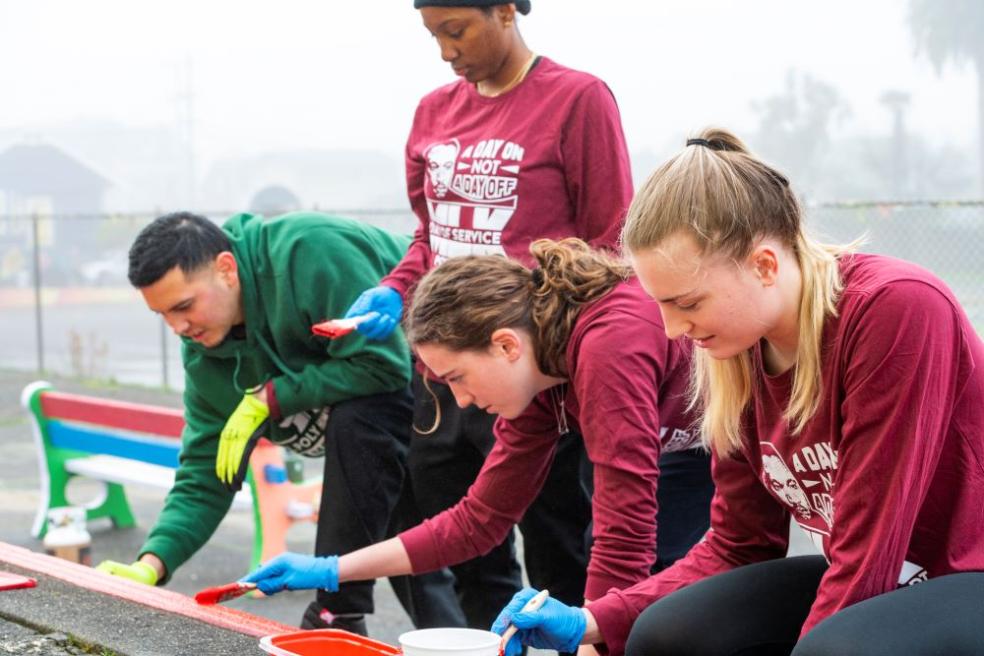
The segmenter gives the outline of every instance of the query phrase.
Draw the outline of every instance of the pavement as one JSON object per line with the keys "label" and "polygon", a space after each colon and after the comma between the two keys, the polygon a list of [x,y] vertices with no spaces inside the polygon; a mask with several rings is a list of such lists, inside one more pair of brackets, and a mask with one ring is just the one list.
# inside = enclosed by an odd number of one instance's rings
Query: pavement
{"label": "pavement", "polygon": [[[18,597],[30,599],[29,591],[0,592],[0,654],[32,654],[117,653],[77,651],[72,637],[87,616],[96,628],[101,625],[117,631],[133,622],[161,624],[161,613],[147,615],[133,604],[98,596],[100,600],[85,592],[64,588],[72,603],[66,607],[48,604],[48,612],[19,603]],[[42,543],[29,535],[38,502],[39,475],[38,462],[26,415],[20,405],[20,390],[38,377],[28,372],[0,370],[0,443],[4,448],[4,464],[0,479],[0,541],[42,552]],[[166,589],[190,595],[204,588],[236,580],[248,571],[253,535],[252,517],[248,511],[230,512],[206,546],[175,573]],[[163,504],[165,491],[134,486],[126,490],[139,525],[131,529],[114,529],[107,519],[90,522],[88,528],[92,538],[92,563],[108,559],[132,562]],[[242,597],[224,605],[297,627],[305,607],[313,598],[313,591],[285,592],[269,598]],[[57,377],[46,377],[57,389],[131,401],[181,408],[180,393],[150,388],[114,386],[96,386]],[[369,631],[373,638],[395,645],[399,634],[413,628],[385,580],[376,585],[376,613],[368,618]],[[288,535],[288,549],[308,554],[313,550],[315,529],[313,524],[297,524]],[[69,490],[74,503],[83,503],[100,492],[101,484],[77,480]],[[118,653],[262,653],[244,648],[257,642],[252,638],[225,651],[136,651]],[[167,624],[163,636],[190,636],[192,630],[183,623]],[[320,462],[307,462],[309,473],[320,469]],[[31,617],[47,619],[32,622]],[[64,617],[76,618],[66,623]],[[66,584],[54,582],[55,587]]]}
{"label": "pavement", "polygon": [[[263,655],[256,636],[224,628],[163,609],[128,601],[102,592],[90,590],[31,569],[15,566],[0,557],[0,563],[5,571],[32,576],[38,580],[36,588],[0,592],[0,614],[13,635],[0,639],[0,653],[17,654],[48,653],[61,654],[95,653],[103,655],[150,656],[195,654],[220,656],[230,654]],[[246,625],[248,618],[238,618]]]}

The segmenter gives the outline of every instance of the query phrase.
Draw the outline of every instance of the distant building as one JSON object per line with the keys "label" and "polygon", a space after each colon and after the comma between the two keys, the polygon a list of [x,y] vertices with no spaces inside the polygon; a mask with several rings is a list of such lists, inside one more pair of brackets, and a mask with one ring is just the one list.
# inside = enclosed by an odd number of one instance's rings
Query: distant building
{"label": "distant building", "polygon": [[366,150],[299,150],[291,151],[267,152],[248,157],[232,158],[219,161],[209,168],[199,188],[200,207],[236,212],[245,210],[253,206],[258,191],[275,184],[302,201],[305,209],[401,208],[407,206],[403,161],[376,151]]}
{"label": "distant building", "polygon": [[32,144],[24,143],[11,146],[0,153],[0,190],[6,198],[6,213],[11,214],[42,212],[50,214],[97,214],[102,212],[104,195],[112,185],[106,178],[56,146],[42,143]]}
{"label": "distant building", "polygon": [[301,201],[292,191],[281,185],[270,185],[261,189],[253,195],[249,203],[248,212],[255,214],[261,214],[265,216],[274,216],[302,209]]}
{"label": "distant building", "polygon": [[[36,215],[42,217],[39,232],[39,243],[42,248],[43,267],[50,282],[61,283],[72,281],[78,266],[95,248],[98,235],[94,216],[102,213],[105,193],[113,185],[105,177],[58,147],[43,143],[18,143],[0,152],[0,197],[3,201],[0,207],[0,250],[4,261],[23,261],[33,240],[31,222],[23,217]],[[76,215],[64,220],[63,215]]]}

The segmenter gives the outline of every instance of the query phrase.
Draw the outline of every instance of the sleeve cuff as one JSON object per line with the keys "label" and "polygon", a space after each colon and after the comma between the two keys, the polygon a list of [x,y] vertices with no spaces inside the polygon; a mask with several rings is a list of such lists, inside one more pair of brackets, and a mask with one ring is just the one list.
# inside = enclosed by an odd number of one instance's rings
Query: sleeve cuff
{"label": "sleeve cuff", "polygon": [[410,286],[406,284],[399,278],[391,274],[381,280],[379,285],[389,287],[397,291],[406,304],[407,299],[407,291]]}
{"label": "sleeve cuff", "polygon": [[587,603],[585,607],[589,610],[594,617],[604,641],[604,645],[596,645],[599,651],[614,656],[621,656],[624,652],[629,633],[636,618],[636,614],[632,610],[622,599],[617,591],[613,591],[596,601]]}
{"label": "sleeve cuff", "polygon": [[267,399],[267,403],[269,410],[270,418],[274,420],[278,420],[282,419],[281,409],[277,397],[276,388],[272,380],[266,383],[265,388]]}
{"label": "sleeve cuff", "polygon": [[441,561],[438,555],[438,550],[432,533],[428,525],[430,520],[425,520],[424,522],[399,534],[399,538],[403,544],[411,564],[412,571],[414,575],[435,571],[445,566]]}

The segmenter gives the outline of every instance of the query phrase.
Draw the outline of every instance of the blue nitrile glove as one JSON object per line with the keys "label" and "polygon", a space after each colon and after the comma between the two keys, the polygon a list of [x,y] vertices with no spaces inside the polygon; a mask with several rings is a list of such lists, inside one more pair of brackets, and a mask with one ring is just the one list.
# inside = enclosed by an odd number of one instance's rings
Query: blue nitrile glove
{"label": "blue nitrile glove", "polygon": [[323,589],[333,593],[338,591],[338,556],[317,557],[288,552],[278,556],[240,580],[240,582],[256,583],[259,590],[268,596],[284,590]]}
{"label": "blue nitrile glove", "polygon": [[515,656],[521,652],[524,645],[542,649],[551,649],[563,652],[576,652],[585,632],[587,623],[584,613],[580,608],[570,607],[550,597],[538,610],[530,612],[519,612],[538,591],[531,588],[526,588],[515,594],[509,603],[500,613],[490,629],[501,636],[512,622],[520,631],[506,644],[505,656]]}
{"label": "blue nitrile glove", "polygon": [[384,285],[368,289],[361,294],[347,311],[344,318],[350,318],[363,315],[370,315],[367,319],[358,325],[357,330],[367,338],[373,340],[383,340],[391,334],[400,321],[403,309],[403,299],[395,289]]}

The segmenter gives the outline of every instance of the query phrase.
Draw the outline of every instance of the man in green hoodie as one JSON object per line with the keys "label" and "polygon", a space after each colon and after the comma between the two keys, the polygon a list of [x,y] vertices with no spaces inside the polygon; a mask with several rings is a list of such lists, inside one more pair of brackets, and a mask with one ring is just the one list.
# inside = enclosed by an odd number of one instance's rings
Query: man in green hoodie
{"label": "man in green hoodie", "polygon": [[[404,513],[409,486],[404,484],[412,411],[409,350],[400,333],[378,343],[353,333],[331,341],[311,334],[312,324],[342,315],[363,289],[374,284],[402,258],[410,240],[351,220],[314,213],[294,213],[268,219],[247,214],[233,216],[220,228],[204,217],[184,212],[161,216],[142,230],[129,252],[129,278],[151,310],[161,315],[183,342],[185,426],[179,469],[163,510],[134,563],[101,562],[99,569],[153,585],[166,583],[172,573],[206,543],[227,511],[245,473],[250,451],[260,435],[303,455],[325,458],[325,473],[315,552],[320,555],[343,553],[371,544],[414,517],[395,517],[398,500]],[[431,577],[393,583],[414,624],[421,626],[465,625],[446,571]],[[337,594],[321,591],[303,615],[303,628],[337,627],[366,634],[364,614],[373,612],[372,582],[343,585]]]}

